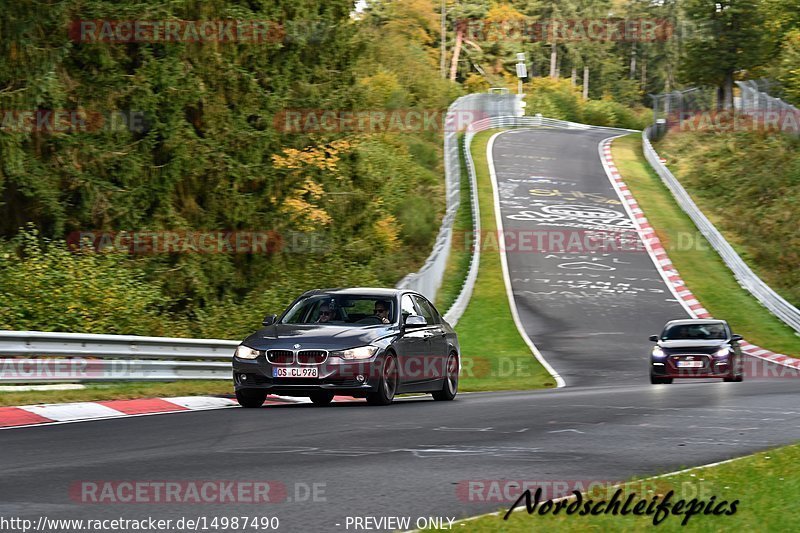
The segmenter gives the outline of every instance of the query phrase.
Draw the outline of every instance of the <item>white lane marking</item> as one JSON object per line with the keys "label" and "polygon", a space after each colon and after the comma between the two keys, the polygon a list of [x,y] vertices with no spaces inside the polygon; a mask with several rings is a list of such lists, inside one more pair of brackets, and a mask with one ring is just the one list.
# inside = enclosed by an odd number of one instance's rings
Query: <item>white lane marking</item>
{"label": "white lane marking", "polygon": [[546,432],[548,433],[559,433],[572,432],[581,434],[585,434],[585,432],[570,428],[570,429],[557,430],[551,431]]}
{"label": "white lane marking", "polygon": [[[544,357],[527,334],[520,320],[509,276],[509,269],[503,243],[501,239],[499,243],[500,248],[499,252],[503,277],[510,309],[517,330],[535,357],[555,380],[557,388],[566,387],[566,382]],[[487,160],[492,187],[496,223],[498,235],[504,235],[503,222],[499,198],[499,191],[495,167],[492,152],[495,139],[504,132],[498,132],[491,136],[487,146]]]}
{"label": "white lane marking", "polygon": [[88,419],[116,417],[124,416],[124,413],[100,404],[88,402],[82,402],[80,403],[52,404],[42,405],[21,406],[19,408],[52,421],[61,422]]}
{"label": "white lane marking", "polygon": [[0,392],[18,392],[41,391],[46,391],[57,390],[61,391],[66,390],[81,390],[86,389],[86,386],[81,384],[55,384],[51,385],[14,385],[0,386]]}
{"label": "white lane marking", "polygon": [[727,431],[746,431],[759,430],[762,429],[758,427],[744,428],[729,427],[715,426],[701,426],[691,425],[686,429],[715,429]]}
{"label": "white lane marking", "polygon": [[476,428],[466,427],[460,428],[456,427],[439,426],[441,427],[433,428],[433,431],[444,431],[467,432],[484,432],[493,431],[493,427]]}

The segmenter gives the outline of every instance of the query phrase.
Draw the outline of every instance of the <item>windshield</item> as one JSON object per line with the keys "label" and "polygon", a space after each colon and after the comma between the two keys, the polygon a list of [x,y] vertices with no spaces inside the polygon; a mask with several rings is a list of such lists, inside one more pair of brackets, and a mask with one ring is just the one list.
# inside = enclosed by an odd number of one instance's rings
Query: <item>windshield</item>
{"label": "windshield", "polygon": [[283,318],[280,323],[285,324],[353,325],[364,326],[394,323],[396,315],[393,299],[369,295],[317,295],[301,299],[293,305]]}
{"label": "windshield", "polygon": [[728,337],[725,325],[721,323],[712,323],[710,324],[678,324],[667,327],[661,335],[661,340],[723,340]]}

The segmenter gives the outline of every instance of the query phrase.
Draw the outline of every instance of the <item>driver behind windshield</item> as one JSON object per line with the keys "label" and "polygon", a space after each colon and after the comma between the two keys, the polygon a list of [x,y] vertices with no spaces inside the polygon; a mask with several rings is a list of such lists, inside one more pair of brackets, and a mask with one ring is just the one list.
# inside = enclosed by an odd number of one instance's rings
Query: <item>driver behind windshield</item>
{"label": "driver behind windshield", "polygon": [[381,300],[376,300],[374,307],[374,315],[380,319],[382,323],[386,324],[390,323],[389,316],[389,307],[388,302]]}
{"label": "driver behind windshield", "polygon": [[319,315],[316,323],[329,323],[332,319],[332,313],[328,304],[321,304],[319,311]]}
{"label": "driver behind windshield", "polygon": [[707,340],[711,339],[715,340],[727,338],[724,326],[720,324],[711,324],[700,326],[688,326],[684,325],[672,327],[664,337],[665,339],[676,340]]}
{"label": "driver behind windshield", "polygon": [[712,325],[708,327],[708,339],[725,339],[726,337],[725,331],[723,325]]}

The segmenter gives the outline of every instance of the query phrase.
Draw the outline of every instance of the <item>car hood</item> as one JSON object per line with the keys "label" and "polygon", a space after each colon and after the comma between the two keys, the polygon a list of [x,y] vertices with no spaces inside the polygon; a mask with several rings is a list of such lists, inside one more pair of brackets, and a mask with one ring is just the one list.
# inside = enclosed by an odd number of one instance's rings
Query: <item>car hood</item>
{"label": "car hood", "polygon": [[352,348],[369,344],[385,337],[399,333],[399,326],[376,325],[361,327],[309,324],[304,325],[284,324],[263,327],[242,341],[245,345],[258,350],[275,349],[295,349],[296,344],[300,345],[299,349],[323,349],[332,350]]}
{"label": "car hood", "polygon": [[728,340],[670,340],[666,341],[662,340],[657,344],[664,349],[669,350],[683,350],[688,349],[706,351],[716,351],[722,346],[727,344]]}

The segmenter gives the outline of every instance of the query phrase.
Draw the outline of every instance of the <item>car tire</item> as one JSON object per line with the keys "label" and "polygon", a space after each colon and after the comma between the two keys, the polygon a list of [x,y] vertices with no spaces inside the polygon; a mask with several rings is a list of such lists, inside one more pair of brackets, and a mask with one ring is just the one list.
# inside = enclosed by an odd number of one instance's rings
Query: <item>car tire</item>
{"label": "car tire", "polygon": [[448,358],[445,369],[445,377],[441,390],[431,393],[435,401],[451,401],[456,397],[458,389],[458,358],[455,353],[451,353]]}
{"label": "car tire", "polygon": [[236,400],[243,408],[260,408],[264,403],[267,396],[267,391],[258,389],[241,389],[236,391]]}
{"label": "car tire", "polygon": [[325,406],[329,405],[332,401],[334,397],[334,393],[329,391],[315,391],[310,394],[310,398],[313,404],[320,406]]}
{"label": "car tire", "polygon": [[743,375],[739,374],[736,375],[723,378],[724,383],[725,382],[742,382],[743,380]]}
{"label": "car tire", "polygon": [[397,390],[399,382],[397,368],[397,359],[392,355],[386,355],[381,371],[381,377],[378,384],[377,390],[367,394],[367,403],[371,405],[379,405],[383,406],[391,404],[393,400]]}
{"label": "car tire", "polygon": [[673,382],[673,378],[655,376],[651,375],[650,378],[651,384],[670,384]]}

